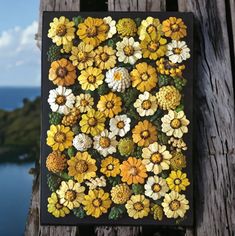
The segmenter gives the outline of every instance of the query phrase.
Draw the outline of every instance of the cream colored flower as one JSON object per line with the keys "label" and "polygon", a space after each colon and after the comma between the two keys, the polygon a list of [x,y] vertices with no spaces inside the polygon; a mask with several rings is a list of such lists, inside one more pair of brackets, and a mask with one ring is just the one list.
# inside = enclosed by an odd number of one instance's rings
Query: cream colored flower
{"label": "cream colored flower", "polygon": [[115,117],[110,119],[110,124],[109,122],[110,127],[110,131],[115,135],[120,135],[118,136],[123,137],[130,129],[130,127],[131,119],[126,116],[128,115],[116,115]]}
{"label": "cream colored flower", "polygon": [[134,106],[141,117],[142,116],[149,116],[153,115],[156,111],[158,106],[157,103],[156,97],[150,94],[149,92],[145,91],[144,93],[139,95],[137,100],[135,101]]}
{"label": "cream colored flower", "polygon": [[157,175],[158,174],[162,172],[162,170],[168,170],[170,166],[170,160],[172,157],[172,156],[169,151],[166,150],[166,146],[164,145],[160,145],[156,142],[149,145],[149,146],[142,149],[142,156],[143,160],[142,161],[144,165],[145,165],[148,172],[152,172]]}
{"label": "cream colored flower", "polygon": [[106,76],[105,81],[108,85],[108,87],[112,89],[112,91],[123,92],[128,88],[129,88],[131,84],[130,80],[130,76],[127,69],[126,68],[118,67],[114,67],[116,68],[111,69],[106,72]]}
{"label": "cream colored flower", "polygon": [[112,38],[113,35],[116,34],[117,30],[116,29],[116,21],[114,20],[109,16],[108,17],[104,17],[103,20],[109,27],[109,30],[105,33],[107,34],[107,38]]}
{"label": "cream colored flower", "polygon": [[76,96],[76,100],[75,107],[76,107],[81,111],[79,112],[84,113],[91,109],[94,104],[94,100],[92,96],[89,94],[83,94],[83,93]]}
{"label": "cream colored flower", "polygon": [[166,180],[161,177],[159,177],[155,175],[156,176],[150,176],[147,180],[146,184],[144,185],[145,191],[145,195],[153,199],[153,200],[157,200],[164,196],[169,189],[167,185]]}
{"label": "cream colored flower", "polygon": [[77,135],[76,135],[73,140],[73,146],[79,151],[85,151],[92,146],[92,140],[88,135],[81,133]]}
{"label": "cream colored flower", "polygon": [[187,126],[188,126],[190,122],[189,121],[186,117],[184,112],[182,111],[177,112],[172,110],[171,110],[167,113],[169,114],[163,115],[165,116],[161,118],[162,124],[162,132],[166,133],[167,136],[173,136],[176,138],[180,138],[184,135],[183,134],[188,132],[188,130]]}
{"label": "cream colored flower", "polygon": [[187,42],[183,41],[172,40],[172,42],[167,44],[167,50],[166,55],[169,59],[171,62],[176,63],[181,63],[181,62],[190,58],[190,50],[186,44],[186,43]]}
{"label": "cream colored flower", "polygon": [[108,155],[116,152],[116,147],[118,143],[116,139],[116,137],[113,133],[109,133],[108,130],[103,130],[100,135],[94,137],[94,149],[96,149],[99,153],[105,157]]}
{"label": "cream colored flower", "polygon": [[106,185],[106,180],[104,176],[100,176],[102,177],[92,178],[88,181],[85,182],[86,184],[89,188],[89,190],[91,190],[101,187],[105,187]]}
{"label": "cream colored flower", "polygon": [[135,63],[138,59],[142,58],[142,55],[140,46],[139,42],[135,42],[133,37],[129,38],[125,36],[121,42],[117,42],[116,46],[117,52],[116,54],[119,62],[130,63],[131,65],[135,64]]}
{"label": "cream colored flower", "polygon": [[171,137],[168,142],[168,144],[172,145],[172,147],[176,148],[176,152],[177,150],[178,152],[182,150],[184,151],[187,150],[187,145],[182,138],[178,139],[173,137]]}

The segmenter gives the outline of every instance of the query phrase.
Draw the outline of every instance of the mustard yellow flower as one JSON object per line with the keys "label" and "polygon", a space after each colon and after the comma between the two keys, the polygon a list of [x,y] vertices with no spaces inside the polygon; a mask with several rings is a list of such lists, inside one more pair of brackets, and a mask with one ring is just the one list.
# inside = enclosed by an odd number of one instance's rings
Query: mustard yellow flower
{"label": "mustard yellow flower", "polygon": [[112,157],[113,156],[109,156],[107,157],[101,161],[101,167],[100,172],[104,174],[108,177],[112,176],[113,177],[117,176],[120,172],[120,164],[119,159]]}
{"label": "mustard yellow flower", "polygon": [[65,156],[65,155],[58,151],[54,151],[48,155],[46,162],[46,166],[48,170],[54,173],[57,173],[63,171],[67,166],[67,160]]}
{"label": "mustard yellow flower", "polygon": [[121,184],[119,184],[113,187],[112,187],[111,191],[112,201],[116,204],[122,204],[126,203],[129,199],[131,195],[132,191],[130,189],[127,184],[123,183]]}
{"label": "mustard yellow flower", "polygon": [[116,26],[118,33],[121,36],[119,37],[123,37],[127,36],[128,37],[135,36],[137,31],[137,27],[135,21],[133,19],[129,18],[122,18],[121,20],[120,18]]}

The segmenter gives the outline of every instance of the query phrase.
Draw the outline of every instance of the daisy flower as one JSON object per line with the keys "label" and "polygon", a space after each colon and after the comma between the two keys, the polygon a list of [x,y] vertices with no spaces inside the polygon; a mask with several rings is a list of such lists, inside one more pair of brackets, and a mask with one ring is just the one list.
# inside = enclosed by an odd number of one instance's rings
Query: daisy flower
{"label": "daisy flower", "polygon": [[85,151],[92,146],[92,140],[88,135],[81,133],[77,135],[76,135],[73,140],[73,146],[79,151]]}
{"label": "daisy flower", "polygon": [[110,124],[109,122],[110,127],[110,131],[113,132],[114,135],[120,135],[118,136],[122,137],[130,130],[130,126],[131,120],[127,115],[116,115],[115,117],[110,119]]}
{"label": "daisy flower", "polygon": [[116,21],[114,20],[109,16],[108,17],[104,17],[103,20],[109,27],[109,30],[105,33],[107,34],[107,38],[112,38],[113,35],[116,34],[117,30],[116,29]]}

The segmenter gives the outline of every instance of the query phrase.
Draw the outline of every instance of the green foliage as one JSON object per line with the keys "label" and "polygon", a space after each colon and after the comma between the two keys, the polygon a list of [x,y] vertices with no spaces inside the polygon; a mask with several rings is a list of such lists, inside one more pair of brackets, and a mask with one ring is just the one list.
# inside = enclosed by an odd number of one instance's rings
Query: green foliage
{"label": "green foliage", "polygon": [[53,112],[49,114],[49,123],[52,125],[59,125],[61,123],[63,116],[63,115],[57,112]]}
{"label": "green foliage", "polygon": [[52,174],[47,174],[47,183],[50,190],[50,191],[55,192],[59,187],[62,180],[59,176]]}
{"label": "green foliage", "polygon": [[141,23],[141,18],[135,18],[135,20],[137,27],[139,27]]}
{"label": "green foliage", "polygon": [[133,151],[133,156],[137,158],[141,158],[142,156],[142,148],[138,146],[137,146],[134,152]]}
{"label": "green foliage", "polygon": [[108,219],[112,220],[116,220],[122,216],[125,212],[126,210],[124,205],[116,205],[112,207],[108,216]]}
{"label": "green foliage", "polygon": [[77,217],[81,219],[85,217],[86,215],[86,213],[84,209],[83,210],[83,206],[79,206],[81,207],[75,208],[73,210],[73,214]]}
{"label": "green foliage", "polygon": [[76,16],[78,17],[73,17],[72,19],[74,22],[76,27],[79,26],[77,25],[81,23],[85,20],[80,16]]}
{"label": "green foliage", "polygon": [[158,142],[162,145],[167,145],[168,143],[169,138],[165,133],[159,132],[158,133]]}
{"label": "green foliage", "polygon": [[109,39],[107,44],[108,44],[109,47],[113,47],[114,49],[115,45],[115,41],[113,39]]}
{"label": "green foliage", "polygon": [[144,192],[144,186],[140,184],[132,184],[132,190],[134,194],[143,194]]}
{"label": "green foliage", "polygon": [[158,77],[158,86],[160,87],[168,85],[171,83],[172,78],[169,76],[161,74],[159,74]]}
{"label": "green foliage", "polygon": [[72,126],[72,131],[73,131],[75,135],[80,133],[80,126],[77,124],[76,124]]}
{"label": "green foliage", "polygon": [[106,94],[110,91],[106,83],[103,83],[103,84],[99,86],[97,90],[99,95],[103,95]]}
{"label": "green foliage", "polygon": [[177,112],[182,111],[184,110],[184,106],[185,105],[181,104],[180,105],[176,107],[175,111]]}
{"label": "green foliage", "polygon": [[75,156],[76,152],[76,149],[73,147],[68,148],[68,152],[67,150],[68,155],[70,158],[74,156]]}
{"label": "green foliage", "polygon": [[49,49],[47,53],[49,63],[50,62],[54,62],[52,61],[59,60],[61,57],[61,53],[60,51],[61,49],[62,48],[56,45],[52,45]]}
{"label": "green foliage", "polygon": [[120,176],[115,176],[117,177],[109,177],[108,179],[109,183],[113,186],[117,186],[116,185],[121,183],[121,180]]}
{"label": "green foliage", "polygon": [[173,78],[174,82],[174,86],[180,91],[182,90],[185,85],[186,85],[187,81],[185,78],[181,77],[175,77]]}

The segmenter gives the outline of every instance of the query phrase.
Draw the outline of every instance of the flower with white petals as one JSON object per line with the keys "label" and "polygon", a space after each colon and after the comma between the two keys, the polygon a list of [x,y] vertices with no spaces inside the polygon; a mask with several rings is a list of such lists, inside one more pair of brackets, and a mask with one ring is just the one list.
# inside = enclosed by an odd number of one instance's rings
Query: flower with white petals
{"label": "flower with white petals", "polygon": [[107,38],[112,38],[113,35],[116,34],[117,31],[116,28],[115,24],[116,26],[116,21],[114,20],[109,16],[108,17],[104,17],[103,20],[109,27],[109,28],[107,32]]}
{"label": "flower with white petals", "polygon": [[188,60],[186,59],[190,58],[190,50],[186,44],[186,43],[187,42],[183,41],[172,40],[172,42],[167,44],[167,49],[166,56],[168,57],[171,62],[176,63],[180,63],[184,60]]}
{"label": "flower with white petals", "polygon": [[49,95],[48,102],[52,111],[54,112],[58,112],[58,113],[67,115],[73,107],[75,101],[75,97],[71,89],[66,89],[65,87],[59,86],[58,88],[50,90]]}
{"label": "flower with white petals", "polygon": [[89,190],[91,190],[95,189],[99,187],[105,187],[106,185],[106,180],[104,176],[100,176],[102,177],[92,178],[84,183],[89,187]]}
{"label": "flower with white petals", "polygon": [[88,135],[81,133],[77,135],[76,135],[73,140],[73,146],[79,151],[85,151],[92,146],[92,140]]}
{"label": "flower with white petals", "polygon": [[82,93],[77,96],[76,95],[76,100],[75,107],[76,107],[81,111],[79,112],[84,113],[91,109],[94,104],[94,100],[92,96],[89,94],[84,94]]}
{"label": "flower with white petals", "polygon": [[122,137],[130,130],[130,126],[131,120],[127,115],[116,115],[115,117],[110,119],[110,124],[109,122],[110,127],[110,131],[113,132],[114,135],[120,135],[118,136]]}

